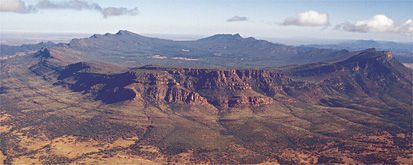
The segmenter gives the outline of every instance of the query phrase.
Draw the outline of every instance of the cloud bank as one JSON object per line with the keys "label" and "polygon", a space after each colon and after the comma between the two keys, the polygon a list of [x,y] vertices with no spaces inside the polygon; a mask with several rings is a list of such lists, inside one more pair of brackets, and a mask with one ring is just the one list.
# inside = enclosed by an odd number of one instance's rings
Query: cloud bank
{"label": "cloud bank", "polygon": [[281,24],[282,25],[287,26],[291,25],[298,26],[325,26],[329,25],[329,18],[328,14],[312,10],[308,10],[310,11],[307,11],[300,13],[295,17],[286,18]]}
{"label": "cloud bank", "polygon": [[0,12],[28,13],[32,13],[41,10],[48,10],[52,9],[59,10],[93,10],[99,12],[105,18],[113,16],[132,15],[136,15],[139,13],[138,8],[129,9],[122,7],[107,7],[103,8],[97,3],[90,3],[86,1],[80,0],[74,0],[58,1],[58,2],[47,0],[43,0],[39,1],[36,5],[32,6],[33,5],[27,5],[21,0],[1,0],[0,8]]}
{"label": "cloud bank", "polygon": [[129,9],[121,7],[120,8],[112,7],[106,7],[108,8],[104,8],[101,12],[105,18],[112,16],[116,16],[129,15],[137,15],[139,13],[138,8]]}
{"label": "cloud bank", "polygon": [[350,23],[348,22],[339,24],[334,28],[336,29],[351,32],[359,32],[363,33],[376,32],[399,33],[413,33],[413,23],[412,19],[410,19],[402,23],[397,24],[390,18],[384,15],[380,14],[379,14],[367,20],[363,20],[357,21],[354,23]]}
{"label": "cloud bank", "polygon": [[31,13],[36,11],[36,10],[33,6],[29,5],[31,6],[26,5],[23,1],[19,0],[1,0],[0,3],[0,12],[7,12],[24,13]]}
{"label": "cloud bank", "polygon": [[103,9],[96,3],[89,3],[85,1],[77,0],[71,0],[58,2],[54,2],[47,0],[41,0],[41,1],[37,3],[36,8],[41,9],[63,9],[82,10],[97,10],[99,11]]}
{"label": "cloud bank", "polygon": [[248,21],[248,18],[244,16],[234,16],[226,20],[228,22],[235,22],[244,21]]}

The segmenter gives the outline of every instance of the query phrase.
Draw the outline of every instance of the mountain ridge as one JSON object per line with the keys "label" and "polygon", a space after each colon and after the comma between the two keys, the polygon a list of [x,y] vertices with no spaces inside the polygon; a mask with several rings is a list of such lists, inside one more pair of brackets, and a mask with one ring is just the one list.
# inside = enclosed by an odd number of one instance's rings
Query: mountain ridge
{"label": "mountain ridge", "polygon": [[[67,45],[44,48],[26,55],[2,60],[1,88],[0,98],[4,105],[0,110],[2,116],[0,120],[0,149],[7,157],[7,162],[31,161],[41,164],[79,164],[94,160],[104,161],[124,159],[159,163],[172,162],[194,164],[257,164],[261,163],[284,164],[334,164],[366,164],[383,163],[394,164],[408,162],[411,151],[411,139],[412,89],[413,83],[411,71],[401,64],[390,52],[371,49],[359,51],[341,51],[339,56],[281,67],[252,65],[212,66],[210,62],[203,65],[181,65],[185,61],[202,63],[205,58],[199,52],[214,52],[222,64],[249,56],[260,64],[266,55],[253,51],[240,54],[235,52],[251,47],[255,50],[267,51],[276,48],[265,46],[267,42],[257,42],[253,39],[230,39],[231,43],[221,41],[214,44],[178,42],[171,45],[169,41],[130,39],[127,34],[110,34],[89,38],[83,49],[74,49]],[[321,49],[280,47],[288,52],[308,52],[294,57],[306,57],[317,56]],[[126,64],[132,60],[148,60],[173,62],[180,65],[166,65],[154,62]],[[142,45],[146,45],[145,50],[160,50],[147,55],[137,56],[143,49]],[[141,46],[128,53],[128,43]],[[238,58],[223,60],[225,56]],[[272,54],[280,58],[284,56],[277,53]],[[113,41],[107,48],[103,47]]]}
{"label": "mountain ridge", "polygon": [[[58,46],[53,48],[68,56],[73,55],[77,58],[90,57],[94,59],[102,59],[102,61],[125,65],[126,64],[130,67],[149,65],[157,65],[181,67],[201,66],[226,67],[232,67],[236,66],[243,67],[270,67],[293,64],[300,64],[334,59],[343,55],[347,51],[339,50],[320,49],[307,47],[296,47],[273,43],[263,40],[258,40],[252,37],[244,38],[238,34],[219,34],[197,40],[189,41],[176,41],[142,36],[129,31],[120,31],[114,34],[93,35],[89,38],[75,39],[63,46]],[[121,63],[124,60],[128,60],[128,63]]]}
{"label": "mountain ridge", "polygon": [[385,41],[365,40],[356,40],[352,41],[346,41],[340,42],[336,44],[317,44],[303,45],[305,46],[318,48],[337,49],[345,49],[351,51],[357,51],[369,48],[375,48],[379,50],[390,51],[392,51],[396,58],[397,58],[404,63],[413,63],[413,43],[409,42],[405,43],[399,43],[391,41]]}
{"label": "mountain ridge", "polygon": [[[119,92],[126,92],[127,97],[121,97],[127,100],[132,100],[139,95],[139,96],[160,102],[173,103],[173,100],[184,103],[188,103],[197,102],[203,104],[207,101],[219,109],[244,105],[258,106],[272,103],[276,93],[282,94],[278,96],[293,99],[306,99],[306,92],[315,94],[311,88],[320,88],[321,91],[315,92],[320,96],[329,96],[332,92],[350,98],[353,94],[347,95],[352,90],[358,89],[360,93],[368,95],[376,88],[387,88],[385,84],[379,84],[367,86],[363,85],[372,81],[377,81],[384,76],[389,85],[396,81],[404,84],[401,89],[394,87],[394,89],[399,91],[412,85],[411,81],[410,70],[394,59],[391,53],[386,51],[377,51],[374,49],[367,49],[367,50],[356,52],[350,56],[334,62],[322,64],[315,63],[288,69],[225,69],[197,68],[185,68],[169,67],[149,66],[137,67],[126,72],[113,75],[103,75],[99,76],[93,73],[86,72],[82,69],[68,72],[64,72],[70,76],[64,76],[60,75],[58,84],[65,84],[65,78],[71,77],[75,79],[75,84],[67,84],[76,91],[85,91],[98,94],[94,97],[100,98],[109,103],[117,102],[99,95],[101,91],[91,91],[94,85],[87,82],[93,79],[101,79],[106,83],[109,88],[104,90],[109,91],[119,87]],[[309,77],[316,77],[318,84],[313,81],[305,81]],[[341,89],[337,84],[346,84],[348,89]],[[218,99],[216,94],[221,94],[226,93],[222,100]],[[91,68],[88,63],[75,63],[77,64]],[[185,96],[171,96],[172,93],[181,93]],[[216,91],[211,93],[201,93],[205,90]],[[113,77],[113,79],[103,80],[102,77]],[[115,85],[120,81],[127,83],[122,85]],[[283,82],[286,84],[277,84],[272,82]],[[147,89],[145,88],[151,84],[154,86]],[[312,101],[320,103],[321,99]],[[124,95],[115,93],[113,95],[120,96]],[[137,83],[141,84],[138,91]],[[233,91],[229,93],[225,92],[226,90]],[[160,95],[158,92],[167,92]],[[79,86],[81,84],[87,85],[83,87]],[[88,74],[93,77],[87,78]],[[76,74],[83,77],[76,77]],[[325,91],[325,87],[330,88]],[[305,97],[295,97],[300,95]],[[328,77],[319,79],[324,76]],[[157,86],[158,82],[161,86]],[[111,94],[103,94],[108,96]],[[407,93],[406,97],[410,97]],[[124,76],[129,77],[125,79]]]}

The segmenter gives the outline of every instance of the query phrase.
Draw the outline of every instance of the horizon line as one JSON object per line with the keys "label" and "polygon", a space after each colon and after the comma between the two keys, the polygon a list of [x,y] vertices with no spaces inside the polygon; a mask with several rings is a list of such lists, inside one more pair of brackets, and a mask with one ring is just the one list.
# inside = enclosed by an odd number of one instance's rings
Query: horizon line
{"label": "horizon line", "polygon": [[[202,34],[191,34],[185,33],[187,34],[179,33],[144,33],[146,32],[141,33],[133,32],[135,31],[121,29],[114,32],[97,33],[81,32],[39,32],[17,31],[0,31],[0,34],[17,34],[40,35],[52,34],[61,35],[85,35],[84,39],[95,35],[115,34],[124,31],[130,32],[134,34],[141,35],[145,37],[157,38],[162,39],[182,41],[188,41],[201,39],[210,37],[216,35],[227,35],[225,34],[232,35],[239,34],[243,38],[247,38],[252,37],[258,40],[264,40],[274,43],[274,41],[269,41],[270,40],[277,40],[292,41],[297,42],[301,41],[304,42],[308,42],[312,40],[317,41],[333,41],[337,42],[356,41],[366,41],[387,42],[404,43],[413,44],[413,40],[406,41],[394,40],[386,40],[378,39],[380,40],[372,39],[368,39],[352,38],[354,39],[346,38],[328,38],[306,37],[274,37],[252,36],[246,36],[239,32],[229,33],[224,33]],[[191,37],[184,39],[177,39],[177,37],[184,37]],[[171,36],[169,37],[176,36],[171,39],[165,36]],[[44,40],[44,42],[51,41],[49,40]],[[301,44],[304,45],[312,45],[310,44]],[[0,40],[4,40],[4,37]],[[284,42],[282,41],[276,41],[279,42]],[[75,37],[71,39],[75,39]]]}

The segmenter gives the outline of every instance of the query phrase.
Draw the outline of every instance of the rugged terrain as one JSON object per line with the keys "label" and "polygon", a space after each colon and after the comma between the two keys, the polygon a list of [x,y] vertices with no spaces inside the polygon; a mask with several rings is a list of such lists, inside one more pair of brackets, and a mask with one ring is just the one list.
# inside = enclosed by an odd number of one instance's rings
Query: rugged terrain
{"label": "rugged terrain", "polygon": [[[151,65],[127,68],[120,66],[121,60],[112,60],[107,51],[112,48],[114,52],[131,47],[130,43],[138,40],[126,42],[123,35],[136,35],[121,30],[118,34],[97,35],[87,39],[74,40],[68,45],[59,45],[2,60],[0,99],[1,103],[0,134],[2,156],[7,164],[34,163],[54,164],[59,163],[178,163],[217,163],[232,164],[237,163],[300,164],[363,163],[408,164],[412,159],[412,72],[393,57],[391,52],[372,49],[352,52],[308,48],[304,50],[288,46],[288,52],[305,51],[294,54],[274,48],[274,53],[258,54],[257,57],[298,57],[311,51],[315,60],[307,59],[289,66],[279,67],[275,65],[247,67],[217,67],[224,63],[217,63],[211,67],[184,67],[187,65],[162,65],[145,61]],[[168,49],[214,50],[231,57],[244,53],[242,58],[254,53],[238,48],[259,47],[271,43],[230,35],[218,35],[191,43],[191,48],[172,47]],[[152,52],[152,47],[176,41],[152,40],[144,42]],[[239,43],[249,43],[250,39],[259,45],[242,45],[233,50],[227,50]],[[101,44],[110,42],[112,46],[103,48]],[[333,56],[321,61],[332,52]],[[220,40],[228,46],[224,49]],[[173,55],[166,58],[177,57]]]}

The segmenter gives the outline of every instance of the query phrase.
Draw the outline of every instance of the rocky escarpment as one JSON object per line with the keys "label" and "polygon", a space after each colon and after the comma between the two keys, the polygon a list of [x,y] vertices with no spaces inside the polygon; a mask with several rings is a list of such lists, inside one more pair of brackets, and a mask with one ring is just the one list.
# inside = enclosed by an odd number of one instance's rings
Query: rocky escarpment
{"label": "rocky escarpment", "polygon": [[[258,92],[253,89],[257,87],[248,83],[247,79],[240,78],[236,70],[228,71],[204,69],[181,69],[146,67],[142,67],[120,74],[111,75],[95,74],[77,71],[73,73],[61,72],[65,75],[71,75],[71,77],[59,76],[64,78],[59,81],[59,84],[64,84],[76,91],[84,91],[93,95],[98,99],[111,103],[119,100],[118,96],[124,96],[121,100],[140,100],[153,103],[180,103],[202,105],[207,104],[211,104],[220,108],[236,107],[241,106],[259,106],[273,103],[274,99],[263,93]],[[72,66],[80,66],[80,64],[75,64]],[[249,74],[252,71],[245,71]],[[253,79],[252,75],[249,80]],[[256,76],[260,76],[257,72]]]}
{"label": "rocky escarpment", "polygon": [[143,99],[146,100],[158,102],[175,103],[200,104],[207,104],[207,100],[198,93],[190,89],[184,87],[178,82],[169,74],[165,72],[154,71],[148,70],[135,70],[127,73],[134,76],[134,81],[128,87],[132,89],[139,94],[138,96]]}
{"label": "rocky escarpment", "polygon": [[[407,103],[412,98],[411,93],[405,92],[407,88],[410,92],[412,83],[410,71],[392,57],[391,52],[381,52],[371,49],[353,53],[347,58],[328,63],[303,65],[295,68],[282,70],[266,69],[210,69],[188,68],[169,68],[153,66],[147,66],[131,69],[125,73],[112,74],[96,73],[99,69],[88,63],[75,63],[57,69],[46,61],[42,61],[32,70],[41,75],[40,71],[47,70],[47,75],[56,75],[57,84],[68,86],[71,90],[87,93],[97,99],[107,103],[113,103],[128,100],[137,100],[145,102],[160,104],[183,104],[204,105],[209,104],[221,109],[225,109],[233,107],[250,106],[254,107],[272,104],[283,100],[309,102],[319,104],[326,104],[329,99],[346,99],[351,100],[352,97],[370,97],[381,100],[392,102],[392,99],[399,99],[398,96],[403,96],[402,100]],[[50,74],[51,70],[55,70],[54,74]]]}
{"label": "rocky escarpment", "polygon": [[[293,84],[289,78],[275,71],[253,70],[230,70],[208,69],[168,68],[149,67],[144,67],[133,69],[127,72],[116,74],[103,74],[90,72],[97,69],[87,63],[81,62],[58,68],[49,68],[44,74],[51,76],[55,76],[57,80],[56,85],[61,85],[66,86],[74,91],[81,92],[89,94],[98,100],[108,103],[113,103],[128,100],[136,100],[153,103],[164,104],[179,103],[201,105],[210,104],[222,109],[233,107],[248,106],[258,106],[272,104],[275,98],[272,96],[279,95],[288,95],[280,84]],[[48,68],[49,63],[43,62],[32,68]],[[43,70],[33,69],[41,76]],[[51,70],[55,70],[55,74],[49,74]]]}
{"label": "rocky escarpment", "polygon": [[[147,78],[146,80],[150,80],[158,82],[160,84],[168,84],[169,86],[168,91],[175,91],[178,89],[182,91],[181,93],[186,94],[184,91],[191,91],[195,97],[202,100],[194,101],[197,102],[206,103],[206,101],[216,106],[223,107],[232,107],[248,105],[249,106],[258,106],[272,103],[273,99],[262,93],[255,91],[253,85],[239,77],[240,70],[226,70],[204,69],[167,68],[147,67],[143,67],[131,72],[135,73],[139,77],[146,77],[147,75],[143,76],[140,72],[145,71],[156,72],[157,74],[151,78]],[[175,97],[166,96],[166,101],[176,101]],[[158,87],[157,89],[163,89]]]}

